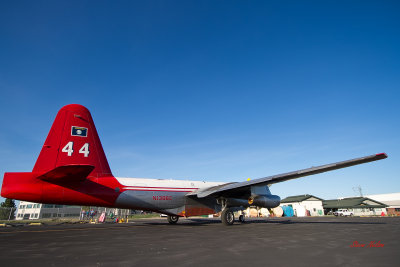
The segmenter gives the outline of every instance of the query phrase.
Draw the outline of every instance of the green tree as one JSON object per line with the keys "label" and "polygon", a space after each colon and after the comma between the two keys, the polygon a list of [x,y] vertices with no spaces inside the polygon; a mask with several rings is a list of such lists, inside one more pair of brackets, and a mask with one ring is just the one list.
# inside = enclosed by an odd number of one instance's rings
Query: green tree
{"label": "green tree", "polygon": [[[0,204],[0,220],[6,220],[10,219],[11,220],[15,219],[15,214],[16,208],[15,201],[12,199],[6,199],[5,201]],[[10,214],[11,212],[11,216]]]}

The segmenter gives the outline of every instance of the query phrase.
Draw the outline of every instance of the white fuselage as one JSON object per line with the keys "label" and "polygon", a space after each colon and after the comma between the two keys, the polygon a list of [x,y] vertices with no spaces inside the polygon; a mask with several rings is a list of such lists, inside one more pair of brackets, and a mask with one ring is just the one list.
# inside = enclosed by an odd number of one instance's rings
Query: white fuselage
{"label": "white fuselage", "polygon": [[[186,195],[191,192],[201,189],[224,184],[223,182],[210,182],[198,181],[176,180],[153,179],[137,178],[116,178],[121,185],[121,193],[118,197],[115,203],[116,206],[134,209],[158,211],[163,213],[184,215],[188,205],[192,208],[193,204],[189,204],[188,203]],[[214,209],[213,207],[209,209]]]}

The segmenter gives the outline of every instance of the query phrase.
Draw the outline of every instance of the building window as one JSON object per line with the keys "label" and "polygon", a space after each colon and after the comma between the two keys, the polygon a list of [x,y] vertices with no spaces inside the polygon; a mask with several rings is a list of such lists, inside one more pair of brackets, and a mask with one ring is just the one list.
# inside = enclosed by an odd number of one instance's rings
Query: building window
{"label": "building window", "polygon": [[20,209],[24,209],[25,207],[25,205],[20,205]]}
{"label": "building window", "polygon": [[44,204],[43,208],[53,208],[54,206],[55,205],[49,204]]}
{"label": "building window", "polygon": [[25,207],[28,208],[32,208],[32,204],[29,204]]}
{"label": "building window", "polygon": [[51,217],[51,213],[43,213],[42,216],[42,218],[50,218]]}

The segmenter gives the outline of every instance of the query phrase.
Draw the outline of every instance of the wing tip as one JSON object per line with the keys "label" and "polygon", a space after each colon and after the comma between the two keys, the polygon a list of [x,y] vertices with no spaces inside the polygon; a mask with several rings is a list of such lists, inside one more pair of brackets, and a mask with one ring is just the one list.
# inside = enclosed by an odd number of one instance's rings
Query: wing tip
{"label": "wing tip", "polygon": [[384,159],[388,157],[386,153],[379,153],[375,155],[381,159]]}

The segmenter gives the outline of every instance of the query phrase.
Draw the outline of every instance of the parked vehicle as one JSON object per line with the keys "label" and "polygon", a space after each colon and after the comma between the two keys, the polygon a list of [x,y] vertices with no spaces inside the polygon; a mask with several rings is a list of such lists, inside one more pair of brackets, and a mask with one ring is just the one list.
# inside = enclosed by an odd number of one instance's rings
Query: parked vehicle
{"label": "parked vehicle", "polygon": [[346,209],[339,209],[333,213],[336,216],[352,216],[354,215],[353,212],[350,211]]}

